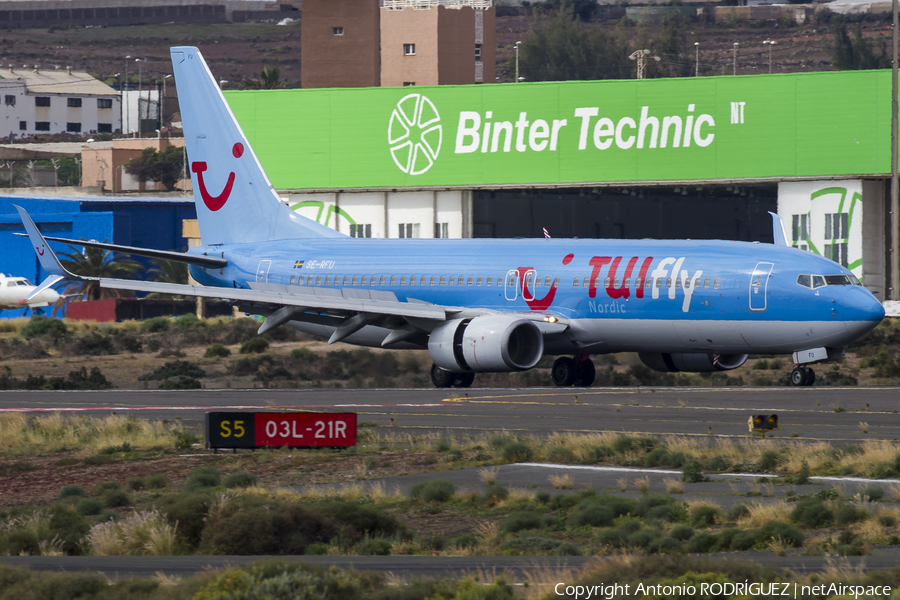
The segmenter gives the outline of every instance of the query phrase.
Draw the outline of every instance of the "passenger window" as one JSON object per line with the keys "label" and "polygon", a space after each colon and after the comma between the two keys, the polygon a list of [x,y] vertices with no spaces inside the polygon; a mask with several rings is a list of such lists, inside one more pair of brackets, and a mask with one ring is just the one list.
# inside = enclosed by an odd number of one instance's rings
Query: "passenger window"
{"label": "passenger window", "polygon": [[813,285],[813,290],[820,287],[824,287],[826,285],[824,277],[819,275],[813,275],[812,277]]}
{"label": "passenger window", "polygon": [[638,289],[642,288],[643,286],[643,280],[640,278],[636,278],[635,283],[635,288]]}
{"label": "passenger window", "polygon": [[510,275],[508,279],[508,287],[512,288],[515,287],[516,278],[515,275]]}
{"label": "passenger window", "polygon": [[535,287],[542,287],[543,279],[540,277],[536,277],[535,280]]}
{"label": "passenger window", "polygon": [[[401,275],[400,284],[401,286],[405,286],[407,277],[408,276],[404,275],[402,277]],[[392,277],[392,282],[394,278],[395,277]],[[413,279],[415,278],[411,278],[411,280]]]}
{"label": "passenger window", "polygon": [[392,275],[390,279],[390,286],[392,286],[392,287],[396,285],[396,279],[397,279],[396,275]]}
{"label": "passenger window", "polygon": [[352,286],[357,286],[359,282],[359,276],[353,276],[352,279]]}
{"label": "passenger window", "polygon": [[458,277],[457,284],[459,286],[463,286],[465,278],[465,276],[462,276],[462,275]]}
{"label": "passenger window", "polygon": [[327,286],[331,285],[331,275],[327,275],[325,279],[325,285]]}
{"label": "passenger window", "polygon": [[450,276],[449,279],[449,286],[453,286],[455,283],[455,278],[454,276]]}
{"label": "passenger window", "polygon": [[533,273],[529,273],[526,277],[526,286],[531,287],[533,284]]}
{"label": "passenger window", "polygon": [[578,287],[580,282],[579,278],[575,277],[573,283],[573,287]]}
{"label": "passenger window", "polygon": [[478,286],[482,286],[483,282],[483,276],[478,276],[476,281],[476,285]]}
{"label": "passenger window", "polygon": [[295,283],[296,276],[295,275],[291,275],[290,280],[290,285],[294,285]]}
{"label": "passenger window", "polygon": [[630,278],[625,278],[624,282],[624,286],[625,288],[629,288],[630,286]]}
{"label": "passenger window", "polygon": [[501,287],[503,286],[503,282],[504,276],[500,275],[502,276],[498,276],[496,283],[497,287]]}
{"label": "passenger window", "polygon": [[467,280],[467,286],[472,286],[473,284],[473,276],[469,276]]}
{"label": "passenger window", "polygon": [[492,285],[492,276],[488,276],[486,280],[486,284],[485,285],[489,287]]}
{"label": "passenger window", "polygon": [[590,278],[589,277],[585,277],[582,284],[582,287],[589,287],[590,282]]}
{"label": "passenger window", "polygon": [[811,288],[811,275],[799,275],[797,280],[797,284],[804,287]]}
{"label": "passenger window", "polygon": [[[676,289],[681,289],[682,285],[682,281],[681,278],[675,278],[675,285]],[[672,286],[668,283],[667,282],[667,287],[671,287]]]}
{"label": "passenger window", "polygon": [[444,286],[446,282],[446,276],[441,276],[439,282],[440,286]]}
{"label": "passenger window", "polygon": [[426,280],[427,276],[423,275],[422,277],[421,275],[420,284],[421,286],[425,286],[426,284]]}
{"label": "passenger window", "polygon": [[694,280],[693,286],[695,289],[699,287],[701,283],[701,280],[698,278]]}
{"label": "passenger window", "polygon": [[620,278],[615,278],[613,285],[614,288],[618,288],[620,285]]}
{"label": "passenger window", "polygon": [[297,285],[299,286],[303,286],[304,284],[304,276],[300,275],[302,276],[298,276],[297,281]]}
{"label": "passenger window", "polygon": [[653,287],[653,279],[651,278],[645,278],[645,286],[648,290],[649,289]]}
{"label": "passenger window", "polygon": [[720,278],[716,278],[714,284],[714,289],[719,289],[720,287],[721,280]]}
{"label": "passenger window", "polygon": [[551,278],[550,276],[546,276],[544,282],[545,287],[550,287],[551,283]]}
{"label": "passenger window", "polygon": [[552,283],[552,287],[554,288],[558,288],[559,286],[559,281],[560,283],[559,277],[555,277]]}
{"label": "passenger window", "polygon": [[316,280],[315,285],[317,286],[321,286],[322,282],[322,276],[320,275],[316,277]]}
{"label": "passenger window", "polygon": [[611,278],[607,277],[604,279],[603,286],[605,288],[609,288],[610,286],[610,279]]}
{"label": "passenger window", "polygon": [[709,289],[710,285],[710,280],[709,278],[705,278],[704,281],[703,285],[704,289]]}
{"label": "passenger window", "polygon": [[310,286],[314,285],[314,276],[311,275],[307,277],[307,285]]}
{"label": "passenger window", "polygon": [[379,285],[381,286],[385,286],[386,281],[386,277],[387,276],[384,275],[380,276]]}
{"label": "passenger window", "polygon": [[660,278],[656,278],[655,281],[656,282],[655,287],[657,288],[661,288],[662,286],[662,279]]}
{"label": "passenger window", "polygon": [[368,277],[366,276],[362,276],[361,279],[360,285],[362,286],[366,286],[368,282]]}
{"label": "passenger window", "polygon": [[346,275],[343,278],[343,286],[345,287],[349,286],[350,276]]}
{"label": "passenger window", "polygon": [[[369,282],[370,280],[370,286],[376,286],[376,276],[372,275],[374,276],[370,276]],[[382,283],[383,285],[383,282]]]}
{"label": "passenger window", "polygon": [[431,276],[430,283],[431,286],[435,286],[436,284],[436,276]]}

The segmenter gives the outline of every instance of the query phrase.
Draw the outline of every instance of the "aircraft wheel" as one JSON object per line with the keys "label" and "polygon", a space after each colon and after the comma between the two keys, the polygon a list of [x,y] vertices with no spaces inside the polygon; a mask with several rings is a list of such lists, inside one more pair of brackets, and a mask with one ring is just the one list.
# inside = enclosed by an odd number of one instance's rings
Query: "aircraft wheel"
{"label": "aircraft wheel", "polygon": [[471,372],[466,373],[458,374],[454,383],[453,386],[459,388],[469,388],[472,384],[474,382],[475,374]]}
{"label": "aircraft wheel", "polygon": [[790,379],[792,386],[799,387],[806,386],[808,379],[808,370],[804,367],[797,367],[792,371]]}
{"label": "aircraft wheel", "polygon": [[574,383],[577,387],[590,387],[594,382],[596,375],[596,371],[593,363],[590,359],[586,359],[577,363],[577,366],[580,367],[579,371]]}
{"label": "aircraft wheel", "polygon": [[431,370],[431,379],[436,388],[448,388],[453,386],[457,378],[457,374],[451,372],[443,369],[434,364],[433,363]]}
{"label": "aircraft wheel", "polygon": [[559,387],[569,387],[574,384],[579,371],[578,367],[574,359],[567,357],[559,357],[554,363],[551,372],[552,382]]}
{"label": "aircraft wheel", "polygon": [[816,378],[815,371],[811,368],[807,368],[807,381],[805,385],[810,387],[814,385]]}

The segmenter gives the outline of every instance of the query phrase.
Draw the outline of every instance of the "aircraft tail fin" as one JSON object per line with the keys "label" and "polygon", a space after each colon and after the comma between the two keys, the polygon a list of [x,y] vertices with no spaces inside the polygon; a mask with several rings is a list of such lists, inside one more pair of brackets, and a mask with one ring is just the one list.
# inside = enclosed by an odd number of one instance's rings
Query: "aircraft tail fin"
{"label": "aircraft tail fin", "polygon": [[773,241],[774,245],[789,246],[787,240],[783,222],[780,216],[776,213],[769,211],[769,213],[772,217],[773,225]]}
{"label": "aircraft tail fin", "polygon": [[50,247],[25,209],[17,205],[13,205],[19,214],[25,228],[30,241],[35,251],[42,268],[51,276],[55,276],[60,278],[83,279],[82,277],[73,274],[66,269],[61,263],[56,255]]}
{"label": "aircraft tail fin", "polygon": [[201,54],[196,47],[172,47],[170,51],[179,97],[180,108],[202,242],[206,245],[257,242],[286,239],[324,237],[343,237],[340,233],[295,213],[283,204],[276,193]]}

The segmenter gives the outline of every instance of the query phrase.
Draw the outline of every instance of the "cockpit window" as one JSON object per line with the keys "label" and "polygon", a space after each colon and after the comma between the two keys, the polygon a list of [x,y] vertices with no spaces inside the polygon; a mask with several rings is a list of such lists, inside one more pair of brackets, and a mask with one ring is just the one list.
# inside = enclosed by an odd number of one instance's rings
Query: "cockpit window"
{"label": "cockpit window", "polygon": [[801,286],[811,288],[811,275],[799,275],[797,280],[797,284]]}
{"label": "cockpit window", "polygon": [[819,275],[813,275],[812,278],[813,283],[812,287],[815,289],[820,287],[824,287],[826,285],[825,278]]}
{"label": "cockpit window", "polygon": [[852,285],[850,278],[845,275],[831,275],[829,276],[825,276],[825,280],[828,285]]}
{"label": "cockpit window", "polygon": [[16,282],[18,286],[27,286],[30,284],[23,280],[19,280]]}
{"label": "cockpit window", "polygon": [[850,279],[853,285],[860,286],[862,285],[860,281],[856,276],[851,273],[848,276]]}

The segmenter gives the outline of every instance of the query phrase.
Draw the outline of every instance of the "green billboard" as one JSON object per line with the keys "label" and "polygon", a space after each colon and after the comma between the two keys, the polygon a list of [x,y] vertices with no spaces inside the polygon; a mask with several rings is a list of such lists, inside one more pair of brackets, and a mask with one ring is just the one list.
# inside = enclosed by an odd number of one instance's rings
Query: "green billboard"
{"label": "green billboard", "polygon": [[886,70],[745,76],[452,86],[250,91],[225,92],[229,102],[276,189],[335,189],[552,184],[870,175],[890,172],[890,72]]}

